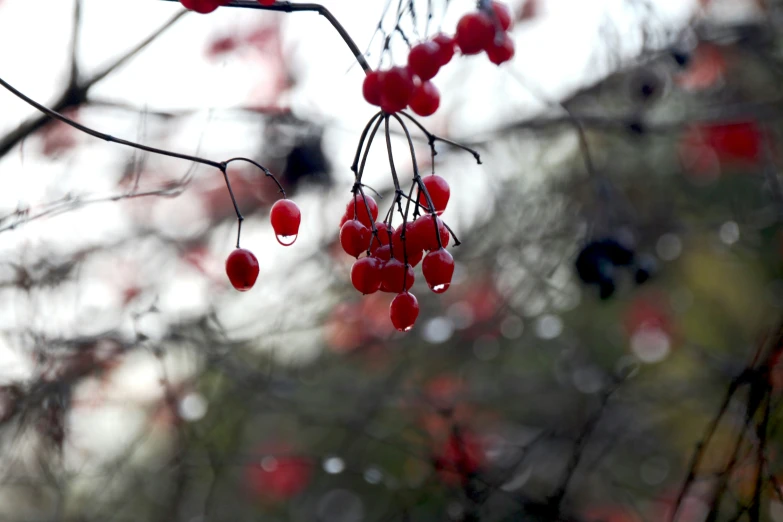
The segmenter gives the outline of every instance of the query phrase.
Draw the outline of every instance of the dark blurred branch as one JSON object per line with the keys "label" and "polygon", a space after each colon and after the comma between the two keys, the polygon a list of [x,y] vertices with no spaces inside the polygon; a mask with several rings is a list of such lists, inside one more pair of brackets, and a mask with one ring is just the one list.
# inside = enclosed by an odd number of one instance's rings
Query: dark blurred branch
{"label": "dark blurred branch", "polygon": [[[188,11],[182,11],[177,14],[143,41],[99,72],[94,75],[83,83],[71,83],[68,87],[52,105],[51,112],[58,113],[80,105],[86,101],[88,91],[97,83],[135,56],[159,37]],[[26,138],[46,125],[52,116],[40,108],[36,107],[40,111],[45,113],[23,123],[19,127],[0,139],[0,157],[4,156]]]}

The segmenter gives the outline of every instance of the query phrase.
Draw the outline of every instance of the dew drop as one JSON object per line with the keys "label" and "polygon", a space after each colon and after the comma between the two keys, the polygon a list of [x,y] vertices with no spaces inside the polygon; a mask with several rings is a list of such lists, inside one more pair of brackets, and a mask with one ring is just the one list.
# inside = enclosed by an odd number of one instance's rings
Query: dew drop
{"label": "dew drop", "polygon": [[[277,234],[276,238],[279,244],[283,246],[290,246],[294,244],[298,237],[298,234],[291,236]],[[290,242],[286,241],[290,238]]]}
{"label": "dew drop", "polygon": [[433,292],[439,294],[443,293],[448,290],[448,289],[450,285],[448,284],[438,284],[440,285],[430,286],[430,287]]}

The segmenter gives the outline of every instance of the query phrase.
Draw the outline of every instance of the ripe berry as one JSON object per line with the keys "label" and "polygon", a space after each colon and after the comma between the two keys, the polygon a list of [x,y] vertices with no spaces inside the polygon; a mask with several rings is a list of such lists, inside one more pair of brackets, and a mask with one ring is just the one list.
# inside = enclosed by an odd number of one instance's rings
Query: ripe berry
{"label": "ripe berry", "polygon": [[410,331],[415,323],[419,313],[419,305],[414,295],[406,291],[397,295],[392,302],[390,306],[390,316],[392,323],[397,330],[404,332]]}
{"label": "ripe berry", "polygon": [[252,288],[259,274],[259,266],[258,261],[253,253],[245,249],[237,248],[228,256],[226,263],[226,273],[231,283],[236,290],[243,292]]}
{"label": "ripe berry", "polygon": [[424,250],[432,251],[444,247],[448,246],[450,239],[450,234],[441,219],[437,217],[438,228],[440,235],[441,244],[439,246],[432,215],[423,215],[418,218],[412,226],[411,235],[415,244]]}
{"label": "ripe berry", "polygon": [[391,238],[394,232],[394,228],[386,225],[386,223],[380,222],[374,224],[376,225],[377,235],[373,235],[371,239],[370,252],[373,253],[382,246],[390,244]]}
{"label": "ripe berry", "polygon": [[[423,249],[414,232],[413,223],[408,222],[396,229],[392,238],[392,249],[393,257],[399,261],[406,262],[412,266],[416,266],[421,260],[423,256]],[[404,242],[402,236],[403,230],[405,230],[405,237]]]}
{"label": "ripe berry", "polygon": [[442,33],[438,34],[431,40],[439,45],[439,62],[441,67],[449,63],[453,56],[455,43],[454,38]]}
{"label": "ripe berry", "polygon": [[180,0],[181,4],[187,9],[194,11],[201,14],[205,14],[213,12],[219,7],[225,4],[229,0]]}
{"label": "ripe berry", "polygon": [[410,289],[414,283],[415,277],[413,269],[410,265],[406,267],[403,262],[395,259],[391,259],[383,266],[381,274],[382,280],[380,289],[385,292],[394,293],[399,293],[403,291],[403,284],[406,291]]}
{"label": "ripe berry", "polygon": [[274,4],[276,0],[258,0],[259,4],[263,6],[270,6]]}
{"label": "ripe berry", "polygon": [[[450,188],[448,182],[440,176],[433,174],[422,179],[423,183],[427,190],[436,212],[439,216],[445,211],[450,197]],[[427,200],[423,193],[419,193],[419,203],[423,205],[427,206]]]}
{"label": "ripe berry", "polygon": [[348,220],[342,227],[340,231],[340,242],[343,249],[347,254],[356,257],[369,248],[371,237],[371,230],[357,220]]}
{"label": "ripe berry", "polygon": [[507,31],[511,28],[512,22],[512,18],[508,6],[502,3],[495,1],[493,1],[491,5],[494,15],[503,31]]}
{"label": "ripe berry", "polygon": [[410,109],[420,116],[430,116],[436,112],[440,103],[440,96],[439,92],[432,82],[424,81],[415,87],[409,102]]}
{"label": "ripe berry", "polygon": [[375,249],[375,250],[371,252],[371,256],[379,259],[382,261],[389,261],[391,258],[391,250],[389,245],[385,245]]}
{"label": "ripe berry", "polygon": [[500,65],[512,59],[515,53],[515,46],[513,40],[506,34],[502,34],[502,40],[498,43],[493,41],[486,50],[489,60],[496,65]]}
{"label": "ripe berry", "polygon": [[[271,208],[270,215],[271,223],[279,243],[284,246],[290,246],[296,241],[301,220],[301,213],[297,205],[292,200],[284,199],[276,202]],[[284,238],[290,237],[294,238],[289,242],[284,242]]]}
{"label": "ripe berry", "polygon": [[384,262],[374,257],[364,257],[356,261],[353,265],[351,271],[351,281],[354,287],[361,293],[365,295],[375,293],[380,288],[382,279],[382,270]]}
{"label": "ripe berry", "polygon": [[425,257],[422,266],[422,272],[427,283],[432,291],[439,294],[444,292],[449,288],[452,278],[454,270],[453,256],[443,248],[429,252]]}
{"label": "ripe berry", "polygon": [[340,230],[345,223],[353,218],[353,212],[350,212],[350,213],[346,211],[346,212],[342,217],[339,223]]}
{"label": "ripe berry", "polygon": [[362,88],[363,95],[366,101],[372,105],[380,106],[381,104],[383,72],[379,71],[373,71],[368,74],[365,77]]}
{"label": "ripe berry", "polygon": [[457,44],[464,55],[468,55],[477,54],[488,47],[492,42],[495,36],[495,27],[493,21],[485,13],[479,12],[475,12],[464,15],[460,20],[457,26],[455,38]]}
{"label": "ripe berry", "polygon": [[[377,219],[378,213],[378,208],[374,199],[370,196],[365,196],[366,200],[366,206],[362,194],[355,194],[346,206],[346,212],[350,217],[350,219],[357,219],[364,225],[369,228],[373,225],[370,224]],[[367,212],[367,207],[369,207],[370,215]]]}
{"label": "ripe berry", "polygon": [[440,62],[441,58],[439,45],[432,41],[426,41],[413,46],[410,51],[408,57],[408,66],[409,70],[423,81],[429,80],[437,74],[441,66]]}
{"label": "ripe berry", "polygon": [[414,82],[413,75],[407,67],[393,67],[385,72],[383,76],[382,86],[381,107],[384,112],[393,113],[403,109],[407,106],[414,88]]}

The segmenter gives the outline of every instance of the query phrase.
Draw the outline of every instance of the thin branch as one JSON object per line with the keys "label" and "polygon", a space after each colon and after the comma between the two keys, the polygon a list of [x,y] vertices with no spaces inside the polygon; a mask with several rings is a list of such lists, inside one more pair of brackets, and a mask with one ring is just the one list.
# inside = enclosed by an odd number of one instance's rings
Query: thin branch
{"label": "thin branch", "polygon": [[[270,6],[262,6],[255,0],[235,0],[224,6],[231,7],[253,9],[288,13],[297,12],[315,12],[327,19],[349,48],[360,65],[367,74],[373,70],[366,61],[361,51],[345,29],[329,10],[325,7],[319,4],[311,3],[293,3],[285,1],[279,1]],[[162,1],[177,2],[180,0],[164,0]]]}

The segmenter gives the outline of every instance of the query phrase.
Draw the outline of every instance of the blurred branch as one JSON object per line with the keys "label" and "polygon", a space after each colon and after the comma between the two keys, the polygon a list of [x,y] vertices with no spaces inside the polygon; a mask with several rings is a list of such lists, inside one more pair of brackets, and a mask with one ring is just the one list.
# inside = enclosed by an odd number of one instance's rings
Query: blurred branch
{"label": "blurred branch", "polygon": [[[314,3],[293,3],[286,1],[279,1],[272,5],[268,6],[262,5],[255,0],[234,0],[223,7],[234,7],[269,11],[290,13],[297,12],[315,12],[327,19],[349,48],[358,62],[366,73],[372,70],[356,44],[342,25],[330,11],[324,6]],[[172,2],[179,2],[179,0],[162,0]]]}
{"label": "blurred branch", "polygon": [[[78,106],[86,101],[88,92],[93,86],[135,56],[158,38],[188,11],[181,11],[137,45],[102,70],[83,82],[71,82],[66,89],[52,105],[51,112],[56,113]],[[4,156],[30,135],[44,127],[53,116],[40,108],[36,107],[40,111],[45,113],[23,123],[17,128],[0,139],[0,157]],[[76,66],[72,65],[72,72]]]}

